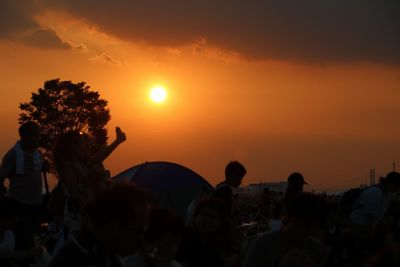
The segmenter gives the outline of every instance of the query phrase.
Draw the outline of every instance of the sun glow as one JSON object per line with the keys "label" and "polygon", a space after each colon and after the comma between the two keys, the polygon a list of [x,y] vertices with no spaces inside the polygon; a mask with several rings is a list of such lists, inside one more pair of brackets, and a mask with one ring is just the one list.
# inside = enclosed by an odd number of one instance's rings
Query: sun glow
{"label": "sun glow", "polygon": [[164,102],[165,101],[167,97],[167,93],[165,89],[161,86],[156,86],[152,88],[150,92],[150,98],[153,102],[158,103]]}

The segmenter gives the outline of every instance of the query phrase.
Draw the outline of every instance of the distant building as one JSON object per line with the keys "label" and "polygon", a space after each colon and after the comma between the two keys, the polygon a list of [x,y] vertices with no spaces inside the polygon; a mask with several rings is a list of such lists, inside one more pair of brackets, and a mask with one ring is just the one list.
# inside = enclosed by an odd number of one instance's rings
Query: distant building
{"label": "distant building", "polygon": [[257,195],[262,193],[264,189],[264,188],[268,187],[270,191],[272,191],[278,193],[282,192],[283,193],[285,192],[288,185],[289,184],[285,181],[281,181],[283,182],[271,182],[263,183],[251,184],[245,187],[242,187],[239,189],[239,193],[246,193],[250,195]]}

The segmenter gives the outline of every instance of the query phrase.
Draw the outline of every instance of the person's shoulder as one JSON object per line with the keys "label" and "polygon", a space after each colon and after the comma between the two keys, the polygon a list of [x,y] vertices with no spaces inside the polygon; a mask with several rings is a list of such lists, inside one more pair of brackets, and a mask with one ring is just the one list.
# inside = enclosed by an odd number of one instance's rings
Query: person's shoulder
{"label": "person's shoulder", "polygon": [[16,166],[17,156],[15,149],[11,148],[10,150],[6,152],[6,153],[3,157],[1,162],[1,166],[0,175],[3,176],[7,176],[5,177],[12,175]]}
{"label": "person's shoulder", "polygon": [[224,181],[219,183],[215,186],[216,189],[221,187],[230,186]]}
{"label": "person's shoulder", "polygon": [[233,193],[232,188],[227,184],[220,184],[222,185],[216,187],[212,194],[212,197],[228,197],[228,198],[232,197]]}
{"label": "person's shoulder", "polygon": [[371,186],[365,189],[363,193],[362,194],[367,196],[370,195],[382,195],[384,193],[382,187],[377,185],[375,186]]}
{"label": "person's shoulder", "polygon": [[3,160],[8,159],[14,159],[15,161],[16,157],[16,152],[14,148],[10,148],[4,155]]}
{"label": "person's shoulder", "polygon": [[232,190],[231,186],[227,183],[226,182],[222,182],[218,184],[217,184],[214,191],[220,190],[225,191],[223,190],[228,190],[232,191]]}

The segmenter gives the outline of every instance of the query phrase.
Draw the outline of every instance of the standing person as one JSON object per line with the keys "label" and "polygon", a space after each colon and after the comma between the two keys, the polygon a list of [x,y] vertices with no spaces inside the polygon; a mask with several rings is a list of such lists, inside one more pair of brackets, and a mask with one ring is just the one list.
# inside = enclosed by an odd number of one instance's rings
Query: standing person
{"label": "standing person", "polygon": [[225,171],[225,180],[217,185],[216,188],[212,194],[212,198],[217,198],[223,200],[226,204],[229,212],[232,216],[234,204],[234,190],[238,188],[242,182],[243,179],[247,172],[244,166],[240,162],[236,161],[232,161],[227,164]]}
{"label": "standing person", "polygon": [[19,221],[15,231],[16,241],[16,250],[22,250],[34,247],[34,236],[38,227],[38,218],[39,206],[42,202],[42,174],[43,158],[38,150],[40,139],[40,129],[37,123],[30,121],[21,125],[18,130],[21,139],[5,154],[0,169],[0,179],[1,185],[3,188],[4,179],[8,178],[10,181],[9,189],[7,195],[17,200],[21,205],[21,209]]}
{"label": "standing person", "polygon": [[400,173],[396,172],[389,172],[385,178],[381,178],[380,182],[377,186],[372,186],[364,190],[358,198],[352,208],[352,211],[350,215],[350,219],[352,223],[363,226],[368,230],[373,231],[382,220],[387,207],[389,203],[391,194],[399,191],[400,187]]}
{"label": "standing person", "polygon": [[94,155],[89,155],[89,141],[87,136],[77,131],[70,131],[59,136],[54,152],[54,159],[60,184],[66,197],[65,212],[64,222],[72,231],[75,226],[79,230],[82,212],[85,205],[95,194],[106,187],[109,179],[109,174],[104,168],[102,163],[114,150],[120,144],[126,140],[126,137],[119,127],[116,127],[116,140]]}
{"label": "standing person", "polygon": [[298,194],[303,192],[303,185],[308,185],[307,181],[306,183],[302,174],[298,172],[295,172],[290,174],[287,180],[288,182],[288,186],[285,193],[283,200],[283,206],[285,210],[289,202],[292,198]]}

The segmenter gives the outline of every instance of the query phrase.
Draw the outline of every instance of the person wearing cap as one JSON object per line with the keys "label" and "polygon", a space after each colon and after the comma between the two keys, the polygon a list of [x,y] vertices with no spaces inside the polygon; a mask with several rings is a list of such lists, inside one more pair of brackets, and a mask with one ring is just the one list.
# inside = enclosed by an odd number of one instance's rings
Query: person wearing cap
{"label": "person wearing cap", "polygon": [[298,172],[295,172],[290,174],[287,180],[288,182],[288,186],[285,193],[283,201],[284,206],[285,210],[290,200],[291,199],[298,194],[302,192],[303,192],[303,186],[308,184],[307,181],[306,183],[302,174]]}

